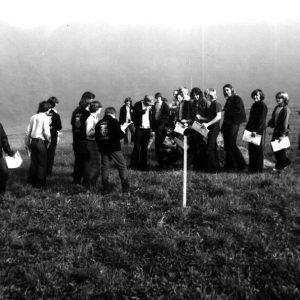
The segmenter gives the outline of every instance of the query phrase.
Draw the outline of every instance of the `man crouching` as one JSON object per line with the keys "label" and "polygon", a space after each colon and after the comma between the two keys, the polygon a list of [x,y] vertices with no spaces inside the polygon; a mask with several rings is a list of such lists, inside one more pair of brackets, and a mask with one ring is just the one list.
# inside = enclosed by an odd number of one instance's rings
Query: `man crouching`
{"label": "man crouching", "polygon": [[124,132],[121,127],[119,123],[116,119],[116,111],[114,107],[109,107],[105,109],[105,113],[104,118],[97,123],[95,127],[95,137],[99,150],[101,153],[101,162],[102,184],[103,188],[102,193],[107,195],[110,191],[109,186],[109,168],[110,160],[114,160],[113,161],[117,167],[121,181],[123,193],[129,191],[129,186],[126,161],[121,150],[120,140],[124,137]]}

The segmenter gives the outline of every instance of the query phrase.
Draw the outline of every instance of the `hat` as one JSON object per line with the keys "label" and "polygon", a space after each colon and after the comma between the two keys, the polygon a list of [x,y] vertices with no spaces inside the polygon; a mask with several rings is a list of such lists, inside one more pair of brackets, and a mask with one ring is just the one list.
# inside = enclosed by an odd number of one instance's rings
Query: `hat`
{"label": "hat", "polygon": [[144,98],[144,103],[148,106],[153,106],[154,104],[154,97],[151,95],[146,95]]}

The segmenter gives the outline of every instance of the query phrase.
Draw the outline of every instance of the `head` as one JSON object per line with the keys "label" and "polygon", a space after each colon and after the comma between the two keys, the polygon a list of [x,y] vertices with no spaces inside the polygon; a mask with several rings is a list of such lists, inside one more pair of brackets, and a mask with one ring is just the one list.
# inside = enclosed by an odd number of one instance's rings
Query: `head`
{"label": "head", "polygon": [[184,97],[184,98],[189,95],[188,88],[186,87],[182,87],[178,90],[181,91]]}
{"label": "head", "polygon": [[90,104],[89,110],[91,113],[95,113],[98,109],[102,108],[102,106],[100,102],[101,101],[93,100]]}
{"label": "head", "polygon": [[155,99],[158,100],[162,100],[162,94],[159,92],[155,94]]}
{"label": "head", "polygon": [[178,92],[178,89],[177,89],[173,91],[173,96],[175,99]]}
{"label": "head", "polygon": [[180,89],[176,95],[176,99],[180,102],[184,99],[184,94],[183,96],[182,90],[181,92]]}
{"label": "head", "polygon": [[53,96],[51,97],[46,101],[50,104],[51,108],[54,108],[59,102],[57,98]]}
{"label": "head", "polygon": [[46,101],[43,101],[39,103],[38,109],[37,113],[44,113],[51,109],[51,105]]}
{"label": "head", "polygon": [[210,88],[206,89],[204,93],[205,97],[208,101],[213,101],[217,99],[217,97],[216,90],[213,88]]}
{"label": "head", "polygon": [[165,125],[165,130],[167,134],[169,134],[174,131],[175,127],[174,123],[172,122],[167,122]]}
{"label": "head", "polygon": [[198,100],[203,98],[203,94],[200,88],[196,87],[195,87],[191,89],[190,95],[191,99]]}
{"label": "head", "polygon": [[232,85],[231,84],[227,84],[223,86],[223,93],[225,98],[227,98],[235,94],[235,91]]}
{"label": "head", "polygon": [[263,91],[261,89],[257,89],[255,90],[251,93],[251,97],[254,101],[258,101],[266,99],[265,98]]}
{"label": "head", "polygon": [[125,105],[130,106],[132,105],[132,101],[131,97],[127,97],[126,99],[125,97],[124,103]]}
{"label": "head", "polygon": [[95,95],[92,93],[88,91],[83,93],[81,99],[79,103],[80,106],[85,108],[86,107],[95,99]]}
{"label": "head", "polygon": [[110,115],[114,117],[116,117],[116,109],[113,107],[108,107],[105,109],[105,113],[103,114],[108,115]]}
{"label": "head", "polygon": [[153,106],[154,104],[154,97],[151,95],[145,95],[144,99],[143,100],[144,104],[147,106]]}
{"label": "head", "polygon": [[287,106],[289,102],[289,97],[287,92],[279,91],[281,92],[278,92],[275,96],[277,104],[281,106]]}

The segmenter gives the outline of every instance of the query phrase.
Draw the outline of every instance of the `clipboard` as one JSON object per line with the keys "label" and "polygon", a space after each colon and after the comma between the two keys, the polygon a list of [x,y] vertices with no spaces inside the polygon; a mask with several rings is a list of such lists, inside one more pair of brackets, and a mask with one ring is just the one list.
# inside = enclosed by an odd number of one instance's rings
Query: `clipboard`
{"label": "clipboard", "polygon": [[14,169],[20,167],[23,161],[19,152],[18,150],[14,155],[14,156],[10,157],[12,156],[5,156],[5,160],[8,168],[10,169]]}
{"label": "clipboard", "polygon": [[257,134],[255,135],[257,136],[253,137],[252,138],[251,133],[253,133],[247,130],[245,130],[242,138],[243,141],[254,144],[258,146],[262,143],[261,142],[262,136]]}

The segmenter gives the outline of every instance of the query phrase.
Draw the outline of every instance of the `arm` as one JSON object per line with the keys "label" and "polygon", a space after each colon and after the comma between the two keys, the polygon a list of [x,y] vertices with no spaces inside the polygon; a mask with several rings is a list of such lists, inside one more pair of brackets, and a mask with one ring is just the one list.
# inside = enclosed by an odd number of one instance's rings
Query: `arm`
{"label": "arm", "polygon": [[7,153],[9,156],[13,156],[14,154],[14,153],[11,149],[9,144],[7,136],[1,123],[0,125],[1,137],[2,147],[6,154]]}
{"label": "arm", "polygon": [[45,113],[45,116],[45,117],[43,125],[43,134],[45,138],[48,142],[51,142],[51,134],[50,130],[49,117],[48,118]]}
{"label": "arm", "polygon": [[215,123],[221,120],[221,112],[217,112],[216,116],[210,121],[206,123],[202,123],[202,126],[203,124],[206,128]]}
{"label": "arm", "polygon": [[86,136],[89,137],[94,137],[95,135],[95,129],[94,129],[92,116],[91,116],[89,117],[88,117],[85,123],[86,131]]}

